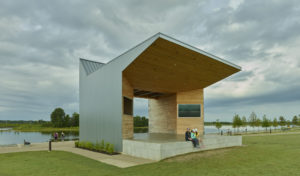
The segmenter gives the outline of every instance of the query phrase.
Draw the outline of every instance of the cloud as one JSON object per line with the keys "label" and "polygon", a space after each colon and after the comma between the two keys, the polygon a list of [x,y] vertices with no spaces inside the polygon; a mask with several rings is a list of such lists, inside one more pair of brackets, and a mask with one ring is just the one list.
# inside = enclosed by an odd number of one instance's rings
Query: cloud
{"label": "cloud", "polygon": [[[5,0],[0,2],[0,75],[0,119],[49,119],[50,112],[56,107],[63,107],[68,114],[78,110],[78,57],[87,58],[103,62],[107,62],[157,32],[162,32],[242,66],[243,71],[205,89],[205,107],[208,121],[214,120],[222,114],[226,120],[231,120],[232,115],[236,112],[243,113],[254,111],[263,111],[274,115],[296,113],[296,107],[300,105],[298,100],[300,87],[299,79],[300,71],[299,35],[300,21],[300,7],[298,2],[294,0],[282,1],[275,0],[266,2],[257,0],[249,1],[237,0],[219,1],[214,0],[204,1],[183,1],[179,0],[155,1],[139,1],[135,0],[113,1],[98,1],[94,0],[87,2],[82,0],[52,1],[13,1]],[[147,115],[147,101],[138,98],[135,102],[135,114]],[[233,111],[239,107],[240,111]],[[275,111],[276,106],[280,107]]]}

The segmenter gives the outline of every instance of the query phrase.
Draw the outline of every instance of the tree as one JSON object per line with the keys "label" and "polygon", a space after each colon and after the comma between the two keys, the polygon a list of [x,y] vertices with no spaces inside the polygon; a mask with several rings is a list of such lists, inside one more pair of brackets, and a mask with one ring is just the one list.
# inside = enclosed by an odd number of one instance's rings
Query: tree
{"label": "tree", "polygon": [[42,124],[47,122],[45,121],[41,119],[37,121],[38,124]]}
{"label": "tree", "polygon": [[249,117],[249,120],[248,121],[250,126],[254,129],[255,125],[256,127],[257,115],[254,113],[256,112],[252,112]]}
{"label": "tree", "polygon": [[139,116],[135,116],[134,119],[134,127],[148,127],[148,119],[146,117],[142,116],[143,117]]}
{"label": "tree", "polygon": [[242,125],[242,121],[239,115],[237,113],[233,118],[233,125],[232,123],[233,127],[234,128],[238,128],[238,132],[239,131],[239,127]]}
{"label": "tree", "polygon": [[261,123],[262,127],[265,127],[267,132],[267,128],[270,127],[270,120],[265,116],[267,115],[264,115],[262,121],[262,125]]}
{"label": "tree", "polygon": [[70,121],[71,123],[71,119],[69,115],[68,114],[64,117],[63,122],[63,127],[70,127],[71,125]]}
{"label": "tree", "polygon": [[222,125],[219,121],[219,119],[217,119],[215,123],[215,125],[218,130],[219,133],[219,129],[223,126]]}
{"label": "tree", "polygon": [[75,112],[72,114],[71,122],[71,126],[79,126],[79,114]]}
{"label": "tree", "polygon": [[144,116],[143,115],[141,119],[143,127],[148,127],[148,119]]}
{"label": "tree", "polygon": [[242,119],[242,127],[246,127],[246,132],[247,130],[247,120],[245,116],[243,116]]}
{"label": "tree", "polygon": [[51,114],[51,121],[54,127],[63,127],[63,124],[65,123],[63,123],[65,115],[65,113],[63,109],[61,108],[56,108]]}
{"label": "tree", "polygon": [[282,127],[286,125],[286,121],[284,117],[282,116],[280,116],[279,119],[279,125]]}
{"label": "tree", "polygon": [[273,120],[273,124],[272,124],[275,129],[278,127],[278,122],[276,116]]}
{"label": "tree", "polygon": [[287,127],[289,128],[291,123],[290,119],[289,121],[288,119],[286,122]]}
{"label": "tree", "polygon": [[295,115],[292,120],[293,125],[296,126],[297,126],[299,122],[298,123],[299,120],[297,116]]}
{"label": "tree", "polygon": [[261,119],[257,118],[255,122],[255,125],[258,129],[259,132],[259,127],[261,124]]}

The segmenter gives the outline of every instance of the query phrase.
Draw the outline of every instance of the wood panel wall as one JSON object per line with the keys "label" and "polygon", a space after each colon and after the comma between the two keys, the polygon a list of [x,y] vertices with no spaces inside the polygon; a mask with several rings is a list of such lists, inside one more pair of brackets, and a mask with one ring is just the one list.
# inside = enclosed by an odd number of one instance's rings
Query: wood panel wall
{"label": "wood panel wall", "polygon": [[[178,92],[177,95],[177,104],[201,104],[201,117],[192,117],[178,118],[177,116],[177,134],[184,134],[186,130],[186,128],[192,128],[190,129],[196,128],[199,130],[197,131],[201,133],[199,134],[203,134],[204,128],[204,104],[203,93],[203,89],[199,89],[195,90],[182,92]],[[178,108],[176,105],[176,112],[178,112]]]}
{"label": "wood panel wall", "polygon": [[176,94],[174,94],[169,96],[156,99],[149,99],[149,105],[148,109],[149,115],[149,132],[152,133],[176,133]]}
{"label": "wood panel wall", "polygon": [[[134,127],[133,126],[133,117],[134,116],[130,115],[123,114],[122,117],[122,133],[123,139],[128,139],[133,138]],[[134,95],[133,94],[133,89],[131,85],[128,81],[126,77],[124,76],[122,76],[122,95],[133,100]],[[124,107],[123,104],[123,96],[122,99],[122,108]],[[124,109],[121,111],[124,112]]]}
{"label": "wood panel wall", "polygon": [[[149,99],[149,133],[171,133],[184,134],[187,128],[197,128],[200,134],[203,134],[204,128],[204,119],[203,96],[203,89],[199,89],[195,90],[182,92],[179,92],[170,96],[158,98],[159,99]],[[178,104],[201,104],[201,117],[189,117],[179,118],[177,113],[178,111]]]}

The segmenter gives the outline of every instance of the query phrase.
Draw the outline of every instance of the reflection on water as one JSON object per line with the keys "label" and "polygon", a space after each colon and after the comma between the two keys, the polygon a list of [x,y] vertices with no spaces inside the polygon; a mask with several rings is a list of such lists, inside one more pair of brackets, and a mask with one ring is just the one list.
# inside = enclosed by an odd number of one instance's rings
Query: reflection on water
{"label": "reflection on water", "polygon": [[[255,128],[248,126],[244,127],[241,127],[239,128],[239,132],[252,131],[262,131],[267,130],[263,127],[253,127]],[[212,133],[218,133],[218,129],[214,126],[206,126],[204,127],[205,129],[205,134]],[[220,128],[220,132],[222,130],[223,132],[232,131],[236,131],[238,130],[236,127],[235,130],[232,126],[228,125],[224,125]],[[269,130],[271,128],[272,130],[276,129],[273,127],[268,127]],[[280,129],[280,127],[275,128],[278,129]]]}
{"label": "reflection on water", "polygon": [[[34,143],[46,142],[53,138],[53,133],[49,132],[20,132],[12,130],[0,130],[0,145],[22,144],[23,144],[24,140]],[[65,134],[65,140],[73,140],[78,139],[79,133],[77,132],[64,132]],[[62,132],[58,132],[60,136],[60,134]]]}

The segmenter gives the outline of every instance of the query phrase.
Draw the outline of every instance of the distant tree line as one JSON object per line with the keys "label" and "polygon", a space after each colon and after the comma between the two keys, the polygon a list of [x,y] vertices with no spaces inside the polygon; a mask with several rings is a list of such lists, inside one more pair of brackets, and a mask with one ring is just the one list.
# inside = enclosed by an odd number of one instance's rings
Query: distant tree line
{"label": "distant tree line", "polygon": [[4,123],[9,124],[36,124],[40,123],[41,120],[37,121],[33,120],[0,120],[1,125],[2,124],[6,124]]}
{"label": "distant tree line", "polygon": [[147,118],[144,116],[135,116],[134,119],[134,127],[148,127],[148,118]]}
{"label": "distant tree line", "polygon": [[71,117],[68,113],[67,115],[62,108],[56,108],[51,114],[50,118],[51,118],[51,124],[54,127],[66,127],[79,126],[79,114],[75,112],[74,112]]}
{"label": "distant tree line", "polygon": [[[237,114],[234,115],[231,125],[232,124],[233,129],[237,128],[237,131],[239,131],[239,128],[242,127],[250,126],[251,127],[254,129],[256,127],[263,127],[267,130],[268,128],[272,126],[276,129],[279,125],[282,128],[286,126],[289,127],[291,126],[289,125],[300,126],[300,115],[296,116],[298,115],[293,116],[292,121],[286,119],[285,117],[281,116],[277,119],[276,117],[272,119],[269,118],[265,115],[263,115],[261,119],[257,116],[255,112],[252,112],[248,118],[248,120],[245,116],[241,117]],[[222,127],[222,123],[219,122],[219,120],[216,120],[214,124],[218,130]]]}
{"label": "distant tree line", "polygon": [[[213,125],[216,125],[216,123],[219,123],[223,125],[232,125],[232,122],[226,122],[226,121],[219,121],[219,119],[217,121],[214,121],[214,122],[204,122],[204,125],[207,125],[207,126],[212,125],[213,126]],[[217,121],[218,121],[218,122]]]}
{"label": "distant tree line", "polygon": [[43,127],[75,127],[79,126],[79,114],[75,112],[71,116],[65,113],[63,109],[61,108],[57,108],[51,113],[50,117],[50,121],[40,120],[0,120],[0,127],[12,127],[16,126],[20,124],[38,124],[42,126]]}

